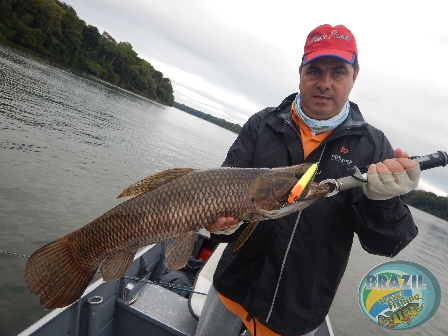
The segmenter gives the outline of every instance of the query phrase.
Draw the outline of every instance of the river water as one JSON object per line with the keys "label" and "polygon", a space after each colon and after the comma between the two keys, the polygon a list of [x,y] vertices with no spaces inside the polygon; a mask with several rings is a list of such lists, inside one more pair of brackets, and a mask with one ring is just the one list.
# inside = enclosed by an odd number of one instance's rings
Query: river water
{"label": "river water", "polygon": [[[161,105],[80,73],[74,74],[0,44],[0,250],[29,255],[41,246],[86,224],[119,203],[116,197],[125,187],[146,176],[168,168],[179,167],[207,168],[220,166],[236,134],[173,108]],[[396,258],[414,261],[425,266],[436,276],[442,287],[442,298],[439,310],[431,320],[420,327],[407,331],[409,335],[445,335],[448,308],[445,299],[448,289],[446,259],[448,255],[447,238],[447,223],[417,210],[411,209],[420,229],[419,237]],[[357,297],[358,286],[363,276],[372,268],[388,259],[367,254],[355,242],[349,265],[330,313],[330,318],[336,335],[380,335],[397,333],[379,328],[367,319],[360,310]],[[0,254],[0,335],[15,335],[47,313],[38,303],[38,297],[29,292],[24,281],[25,258]]]}

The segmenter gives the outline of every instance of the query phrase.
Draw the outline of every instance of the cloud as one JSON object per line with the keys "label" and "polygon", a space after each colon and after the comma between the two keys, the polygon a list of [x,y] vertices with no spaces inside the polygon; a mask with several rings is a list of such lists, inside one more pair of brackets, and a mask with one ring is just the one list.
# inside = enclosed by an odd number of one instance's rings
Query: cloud
{"label": "cloud", "polygon": [[416,189],[421,190],[430,191],[439,196],[448,197],[448,193],[443,189],[438,186],[439,185],[434,185],[433,183],[429,182],[425,179],[421,179],[419,183],[419,187]]}
{"label": "cloud", "polygon": [[157,69],[161,69],[169,78],[174,78],[173,83],[174,90],[184,99],[188,99],[191,103],[202,104],[208,111],[212,111],[219,116],[223,117],[232,122],[244,123],[253,112],[262,109],[249,101],[247,97],[240,93],[223,90],[223,88],[211,84],[199,76],[193,75],[181,70],[159,62],[156,60],[151,60],[151,62]]}

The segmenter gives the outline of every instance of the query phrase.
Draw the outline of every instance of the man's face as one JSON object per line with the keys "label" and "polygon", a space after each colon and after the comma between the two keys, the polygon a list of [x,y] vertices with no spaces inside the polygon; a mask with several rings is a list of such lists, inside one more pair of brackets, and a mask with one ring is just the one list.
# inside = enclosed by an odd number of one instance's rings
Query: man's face
{"label": "man's face", "polygon": [[355,74],[353,66],[335,57],[321,57],[302,67],[300,74],[300,99],[302,111],[309,117],[314,119],[321,120],[328,119],[338,114],[342,109],[347,100],[358,74],[358,70]]}

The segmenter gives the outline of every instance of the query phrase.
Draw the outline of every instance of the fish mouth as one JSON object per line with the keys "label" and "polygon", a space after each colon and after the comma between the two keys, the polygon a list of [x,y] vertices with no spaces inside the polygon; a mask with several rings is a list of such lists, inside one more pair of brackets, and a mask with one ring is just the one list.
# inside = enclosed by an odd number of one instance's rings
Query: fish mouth
{"label": "fish mouth", "polygon": [[274,219],[279,218],[292,213],[298,211],[302,210],[309,206],[317,200],[322,197],[326,195],[329,191],[329,186],[324,184],[322,186],[315,182],[310,182],[307,187],[306,193],[304,192],[304,196],[297,197],[291,202],[286,202],[278,209],[272,209],[270,210],[257,208],[260,213],[266,218]]}
{"label": "fish mouth", "polygon": [[309,182],[309,183],[304,191],[290,202],[285,203],[281,208],[285,208],[292,205],[297,205],[302,203],[306,203],[313,202],[313,201],[325,196],[326,195],[330,192],[330,187],[326,184],[319,185],[321,184],[314,182]]}
{"label": "fish mouth", "polygon": [[324,196],[330,192],[330,188],[327,184],[323,184],[321,185],[318,183],[314,182],[310,182],[307,186],[305,191],[307,191],[305,194],[305,192],[294,199],[291,203],[298,203],[298,202],[316,198],[319,198]]}

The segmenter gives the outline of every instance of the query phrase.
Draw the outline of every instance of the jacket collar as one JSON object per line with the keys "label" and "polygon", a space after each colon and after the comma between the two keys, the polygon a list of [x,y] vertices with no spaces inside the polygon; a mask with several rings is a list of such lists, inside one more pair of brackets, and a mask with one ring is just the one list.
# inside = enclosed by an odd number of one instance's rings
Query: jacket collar
{"label": "jacket collar", "polygon": [[[270,118],[266,121],[274,131],[282,133],[292,161],[291,164],[304,163],[303,152],[301,141],[296,141],[301,138],[299,129],[295,122],[292,120],[291,111],[291,105],[297,93],[294,93],[284,99],[282,103],[273,110],[274,118]],[[366,123],[359,110],[358,106],[350,101],[350,111],[347,119],[332,132],[323,142],[324,144],[334,139],[347,135],[363,135],[367,132],[365,127]]]}

